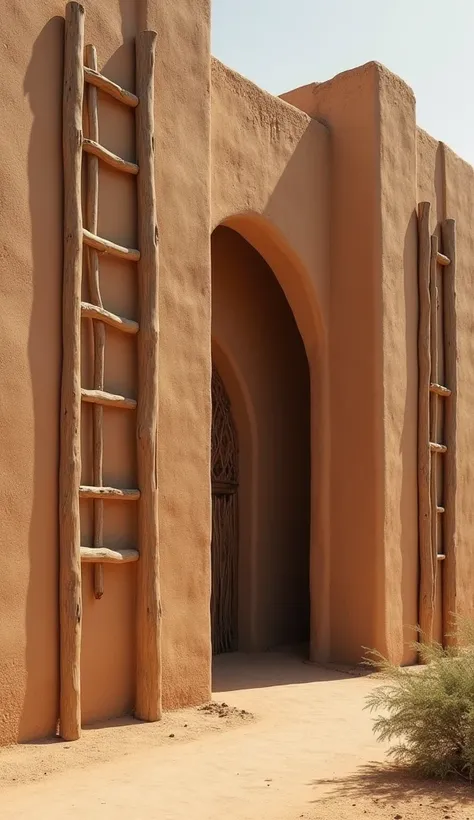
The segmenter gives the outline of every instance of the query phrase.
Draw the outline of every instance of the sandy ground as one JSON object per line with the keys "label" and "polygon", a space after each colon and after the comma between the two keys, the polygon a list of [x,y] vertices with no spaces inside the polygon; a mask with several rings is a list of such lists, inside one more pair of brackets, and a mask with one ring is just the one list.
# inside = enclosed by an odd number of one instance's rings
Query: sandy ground
{"label": "sandy ground", "polygon": [[422,782],[392,771],[385,763],[385,750],[373,739],[370,716],[363,709],[366,694],[377,682],[371,677],[313,666],[288,653],[270,653],[259,656],[230,655],[217,659],[214,679],[215,701],[226,706],[168,714],[161,723],[152,725],[126,721],[86,731],[80,742],[69,744],[54,742],[12,748],[0,752],[0,819],[69,820],[73,818],[113,820],[252,820],[343,820],[369,818],[397,820],[474,820],[474,791],[462,784],[441,785]]}

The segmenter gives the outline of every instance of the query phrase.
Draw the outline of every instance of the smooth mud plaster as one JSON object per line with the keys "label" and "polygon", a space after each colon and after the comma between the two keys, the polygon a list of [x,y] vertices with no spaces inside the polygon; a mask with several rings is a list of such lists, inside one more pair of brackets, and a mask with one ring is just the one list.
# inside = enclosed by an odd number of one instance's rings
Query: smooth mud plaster
{"label": "smooth mud plaster", "polygon": [[[231,399],[241,446],[239,609],[239,642],[247,650],[309,637],[311,659],[358,662],[365,646],[375,646],[397,662],[414,662],[407,644],[418,615],[417,434],[417,205],[430,201],[433,233],[447,216],[457,223],[457,332],[458,336],[456,606],[460,614],[472,614],[474,567],[471,455],[474,449],[474,336],[472,298],[474,170],[417,126],[414,94],[401,80],[375,62],[274,98],[209,56],[210,0],[86,0],[86,40],[97,47],[100,71],[134,91],[134,37],[146,27],[158,31],[155,89],[156,182],[160,247],[159,316],[159,521],[163,615],[162,650],[164,707],[168,709],[206,701],[211,689],[210,592],[211,487],[210,482],[211,372],[213,358]],[[0,743],[55,735],[58,714],[58,485],[63,199],[61,128],[64,4],[61,0],[12,0],[2,6],[0,65],[2,79],[1,193],[0,498],[3,543],[0,552]],[[104,598],[94,600],[90,566],[83,569],[82,713],[84,723],[130,713],[134,706],[135,622],[135,565],[106,567]],[[100,167],[99,233],[125,246],[136,243],[136,205],[133,179]],[[105,424],[104,482],[131,487],[136,473],[133,417],[110,409]],[[101,262],[101,290],[110,310],[133,319],[138,315],[134,266],[107,258]],[[106,389],[131,397],[136,396],[136,355],[133,339],[107,334]],[[134,116],[100,94],[100,142],[126,159],[135,159]],[[107,545],[129,547],[136,539],[136,510],[112,502],[106,508],[104,535]],[[84,408],[82,431],[83,481],[91,482],[91,413]],[[83,323],[83,387],[91,386],[91,330]],[[81,505],[83,540],[92,537],[90,504]]]}
{"label": "smooth mud plaster", "polygon": [[397,661],[410,660],[412,654],[403,647],[403,626],[417,622],[417,533],[416,466],[417,372],[416,334],[417,330],[415,144],[414,100],[409,88],[377,63],[371,63],[321,84],[312,84],[283,95],[284,99],[326,123],[331,135],[332,158],[331,215],[330,344],[331,446],[331,598],[332,656],[358,661],[361,646],[377,646]]}

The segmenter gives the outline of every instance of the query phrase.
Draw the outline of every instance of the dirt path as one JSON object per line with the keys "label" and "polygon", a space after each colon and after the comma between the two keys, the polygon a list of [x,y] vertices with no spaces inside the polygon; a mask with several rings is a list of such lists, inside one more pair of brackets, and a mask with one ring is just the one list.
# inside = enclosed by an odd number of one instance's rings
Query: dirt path
{"label": "dirt path", "polygon": [[365,697],[375,680],[317,668],[281,652],[256,657],[230,656],[218,659],[215,677],[216,700],[236,708],[213,711],[191,710],[170,715],[159,725],[133,724],[87,731],[80,743],[33,745],[0,752],[0,815],[2,819],[68,820],[74,818],[113,820],[223,820],[298,820],[381,818],[439,820],[447,816],[453,820],[474,820],[471,791],[457,787],[435,787],[395,776],[383,768],[384,750],[374,742],[369,715],[362,709]]}

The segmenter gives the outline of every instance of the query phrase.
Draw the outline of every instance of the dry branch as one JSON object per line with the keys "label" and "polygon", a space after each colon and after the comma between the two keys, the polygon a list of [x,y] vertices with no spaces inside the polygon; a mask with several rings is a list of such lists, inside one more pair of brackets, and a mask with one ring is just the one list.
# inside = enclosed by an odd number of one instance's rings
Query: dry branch
{"label": "dry branch", "polygon": [[110,95],[127,106],[134,108],[138,106],[138,97],[132,93],[115,83],[100,73],[86,66],[84,69],[84,78],[87,83]]}
{"label": "dry branch", "polygon": [[138,174],[139,169],[137,164],[125,160],[110,151],[93,139],[83,139],[83,150],[87,153],[94,156],[115,169],[116,170],[134,175]]}
{"label": "dry branch", "polygon": [[138,250],[119,245],[109,240],[96,235],[84,228],[83,231],[83,237],[85,244],[101,253],[106,254],[130,261],[135,262],[139,261],[140,257],[140,253]]}

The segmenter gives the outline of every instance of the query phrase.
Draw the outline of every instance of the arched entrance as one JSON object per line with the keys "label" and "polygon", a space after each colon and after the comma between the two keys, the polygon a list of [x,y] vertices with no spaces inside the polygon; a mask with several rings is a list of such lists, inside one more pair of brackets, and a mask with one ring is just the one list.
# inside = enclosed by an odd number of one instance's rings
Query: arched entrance
{"label": "arched entrance", "polygon": [[217,368],[213,365],[212,378],[212,421],[211,446],[212,525],[211,558],[212,573],[211,618],[213,655],[231,651],[237,648],[238,642],[238,441],[229,398]]}
{"label": "arched entrance", "polygon": [[[311,481],[310,389],[309,368],[304,345],[288,302],[271,268],[256,249],[232,228],[221,226],[212,234],[213,429],[212,434],[213,520],[212,567],[212,632],[214,653],[233,650],[264,650],[287,644],[307,643],[310,635],[310,555]],[[218,430],[226,430],[226,457],[218,456],[219,440]],[[221,473],[231,483],[216,493]],[[225,466],[237,455],[238,459],[234,467]]]}

